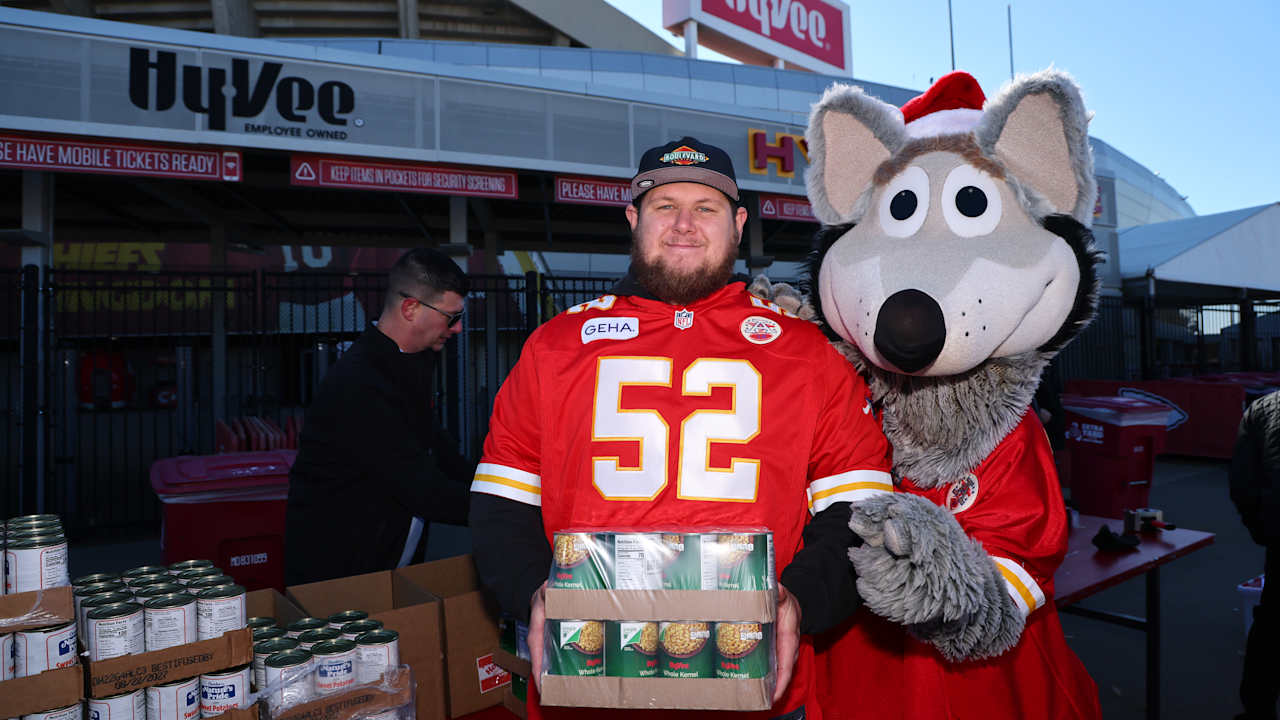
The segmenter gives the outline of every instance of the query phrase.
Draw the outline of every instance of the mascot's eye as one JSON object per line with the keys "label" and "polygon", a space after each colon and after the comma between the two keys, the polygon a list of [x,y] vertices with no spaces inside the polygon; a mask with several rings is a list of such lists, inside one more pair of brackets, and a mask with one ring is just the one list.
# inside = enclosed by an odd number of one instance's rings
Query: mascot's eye
{"label": "mascot's eye", "polygon": [[1001,196],[995,180],[985,173],[970,165],[960,165],[950,171],[944,183],[942,191],[942,204],[943,216],[952,232],[961,237],[975,237],[989,234],[999,225],[1002,215]]}
{"label": "mascot's eye", "polygon": [[898,238],[908,237],[916,233],[923,224],[928,214],[929,184],[928,176],[922,168],[911,165],[894,178],[884,187],[880,197],[878,212],[880,223],[886,235]]}
{"label": "mascot's eye", "polygon": [[914,193],[909,190],[900,190],[892,199],[890,203],[890,213],[893,218],[900,221],[908,219],[915,212],[917,205],[917,199]]}
{"label": "mascot's eye", "polygon": [[965,186],[956,194],[956,205],[961,214],[970,218],[980,217],[987,208],[987,201],[985,193],[979,188],[972,186]]}

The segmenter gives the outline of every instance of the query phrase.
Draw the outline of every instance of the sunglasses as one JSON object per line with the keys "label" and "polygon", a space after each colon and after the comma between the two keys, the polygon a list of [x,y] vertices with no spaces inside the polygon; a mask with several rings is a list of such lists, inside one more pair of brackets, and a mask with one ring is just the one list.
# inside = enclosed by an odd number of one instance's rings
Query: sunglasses
{"label": "sunglasses", "polygon": [[465,308],[455,313],[446,312],[414,296],[401,292],[398,294],[407,299],[412,299],[420,304],[433,310],[448,318],[448,327],[451,328],[457,325],[462,319],[465,313]]}

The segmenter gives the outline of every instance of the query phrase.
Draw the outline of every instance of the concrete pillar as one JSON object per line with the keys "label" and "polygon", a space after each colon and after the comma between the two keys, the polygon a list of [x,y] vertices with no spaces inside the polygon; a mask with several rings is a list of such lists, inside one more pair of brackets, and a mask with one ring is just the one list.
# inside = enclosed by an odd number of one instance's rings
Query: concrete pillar
{"label": "concrete pillar", "polygon": [[[50,264],[54,217],[54,175],[45,172],[22,171],[22,228],[36,244],[24,245],[21,251],[21,264],[34,266],[38,269],[31,279],[41,292],[24,294],[24,298],[33,298],[34,308],[24,308],[23,317],[31,320],[33,327],[22,333],[19,352],[24,364],[19,397],[23,399],[23,422],[19,448],[23,448],[23,466],[21,471],[23,495],[29,490],[35,497],[21,497],[19,507],[38,513],[45,513],[46,477],[46,442],[48,430],[47,393],[48,359],[45,353],[48,328],[49,309],[43,289],[47,286],[47,271]],[[30,361],[32,368],[24,367]]]}
{"label": "concrete pillar", "polygon": [[418,0],[398,0],[399,26],[400,38],[415,39],[420,38],[419,5]]}
{"label": "concrete pillar", "polygon": [[694,20],[690,19],[685,21],[683,31],[685,46],[684,54],[687,59],[697,59],[698,35],[698,23]]}

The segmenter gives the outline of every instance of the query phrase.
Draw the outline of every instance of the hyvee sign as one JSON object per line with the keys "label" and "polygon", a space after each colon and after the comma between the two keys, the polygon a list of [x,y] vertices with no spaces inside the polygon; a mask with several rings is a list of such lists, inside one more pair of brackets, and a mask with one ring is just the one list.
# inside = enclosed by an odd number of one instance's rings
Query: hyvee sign
{"label": "hyvee sign", "polygon": [[[349,84],[335,80],[316,82],[295,75],[282,76],[284,65],[265,60],[253,71],[248,59],[231,58],[230,68],[178,64],[176,52],[133,47],[129,51],[129,98],[133,105],[142,110],[166,111],[174,107],[179,97],[189,111],[206,116],[209,130],[227,130],[227,118],[258,118],[271,105],[281,120],[294,125],[245,122],[244,131],[277,135],[345,140],[346,132],[338,129],[347,126],[356,104],[355,91]],[[303,127],[315,118],[333,129]],[[353,124],[358,127],[364,124],[357,118]]]}
{"label": "hyvee sign", "polygon": [[734,57],[736,50],[749,55],[762,52],[812,70],[840,74],[850,74],[850,51],[846,30],[848,24],[849,6],[836,0],[664,0],[663,25],[670,28],[691,19],[710,30],[707,45]]}

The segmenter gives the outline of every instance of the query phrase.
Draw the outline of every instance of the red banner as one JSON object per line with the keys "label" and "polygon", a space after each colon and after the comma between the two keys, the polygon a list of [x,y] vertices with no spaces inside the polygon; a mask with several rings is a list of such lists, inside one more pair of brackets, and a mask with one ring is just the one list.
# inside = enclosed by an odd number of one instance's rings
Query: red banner
{"label": "red banner", "polygon": [[304,154],[293,154],[291,161],[291,185],[359,189],[511,199],[518,199],[517,175],[513,172],[485,171],[411,163],[388,162]]}
{"label": "red banner", "polygon": [[1200,381],[1193,378],[1145,381],[1069,380],[1066,392],[1086,396],[1118,396],[1132,397],[1169,406],[1171,412],[1164,452],[1173,454],[1221,458],[1231,458],[1236,433],[1245,403],[1245,387],[1239,384]]}
{"label": "red banner", "polygon": [[813,214],[811,205],[806,199],[789,196],[760,193],[759,197],[760,207],[760,216],[765,219],[808,222],[817,223],[818,221]]}
{"label": "red banner", "polygon": [[787,3],[776,2],[770,3],[755,0],[731,2],[724,0],[701,0],[702,11],[759,36],[773,40],[788,48],[838,68],[845,69],[845,30],[842,11],[825,0],[792,0]]}
{"label": "red banner", "polygon": [[48,137],[0,134],[0,167],[39,170],[45,170],[200,180],[239,182],[242,176],[240,151],[226,150],[202,150],[179,146],[125,143],[113,141],[58,137]]}
{"label": "red banner", "polygon": [[610,206],[624,206],[631,203],[632,195],[630,183],[627,182],[568,176],[555,176],[555,202],[565,203]]}

